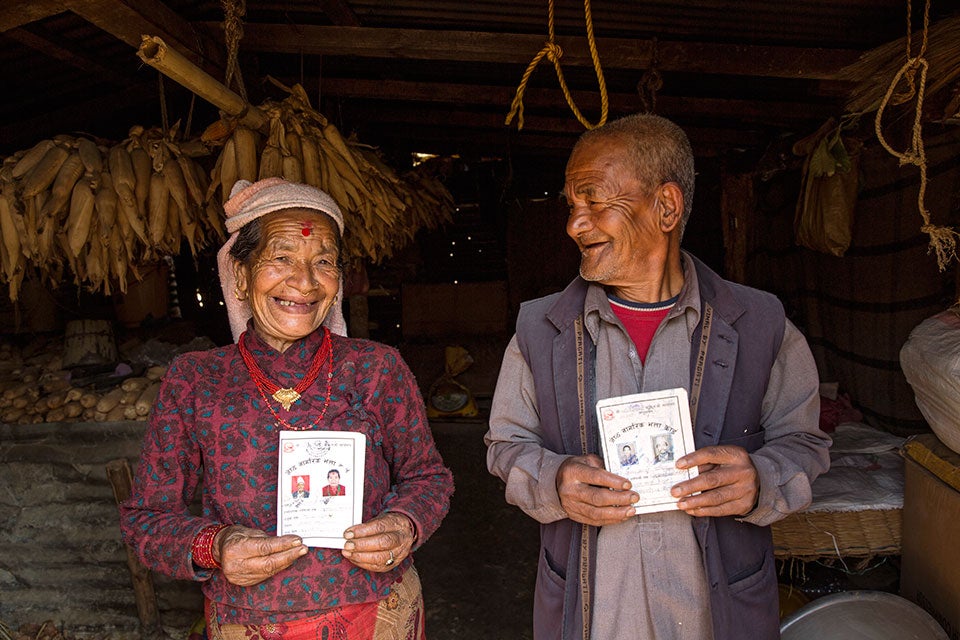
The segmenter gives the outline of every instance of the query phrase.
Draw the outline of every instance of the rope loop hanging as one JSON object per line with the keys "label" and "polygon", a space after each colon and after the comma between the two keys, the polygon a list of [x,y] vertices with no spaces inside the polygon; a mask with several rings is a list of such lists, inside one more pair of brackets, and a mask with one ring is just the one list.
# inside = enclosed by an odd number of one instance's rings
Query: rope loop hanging
{"label": "rope loop hanging", "polygon": [[650,68],[645,71],[638,82],[636,88],[644,109],[645,113],[655,113],[656,107],[657,93],[663,86],[663,80],[658,68],[659,64],[657,39],[654,38],[652,44],[652,60]]}
{"label": "rope loop hanging", "polygon": [[598,124],[591,124],[583,115],[577,107],[563,75],[560,62],[563,52],[560,46],[555,43],[554,16],[554,0],[548,0],[548,40],[530,63],[523,75],[505,122],[508,127],[516,114],[518,130],[523,129],[523,95],[533,72],[540,62],[545,57],[553,63],[563,93],[568,105],[579,122],[587,129],[593,129],[605,125],[608,115],[608,96],[594,36],[590,0],[584,0],[585,16],[588,44],[594,68],[596,72],[601,98],[601,115]]}
{"label": "rope loop hanging", "polygon": [[[879,141],[886,151],[898,159],[901,166],[909,164],[917,166],[920,172],[920,183],[918,193],[918,207],[923,223],[920,230],[930,236],[930,250],[936,253],[939,270],[945,270],[949,262],[956,257],[956,243],[960,234],[952,228],[939,226],[932,224],[930,214],[925,205],[925,195],[928,184],[928,168],[922,136],[922,115],[925,89],[929,64],[924,57],[928,42],[930,0],[926,0],[924,14],[924,23],[920,50],[916,56],[912,55],[910,17],[912,12],[911,1],[907,0],[907,22],[906,61],[893,78],[877,111],[875,119],[875,131]],[[915,96],[916,100],[910,147],[902,152],[893,149],[884,136],[882,130],[882,116],[887,105],[905,102]],[[906,79],[909,85],[909,91],[894,98],[894,91],[902,79]],[[915,84],[915,77],[919,70],[919,85]]]}
{"label": "rope loop hanging", "polygon": [[239,66],[238,57],[239,43],[243,36],[243,24],[242,20],[246,12],[245,0],[220,0],[224,13],[224,21],[223,25],[227,50],[227,58],[224,84],[229,88],[233,82],[239,95],[244,101],[248,101],[246,92]]}
{"label": "rope loop hanging", "polygon": [[161,114],[161,125],[164,132],[169,131],[169,121],[165,91],[164,75],[158,71],[158,91]]}

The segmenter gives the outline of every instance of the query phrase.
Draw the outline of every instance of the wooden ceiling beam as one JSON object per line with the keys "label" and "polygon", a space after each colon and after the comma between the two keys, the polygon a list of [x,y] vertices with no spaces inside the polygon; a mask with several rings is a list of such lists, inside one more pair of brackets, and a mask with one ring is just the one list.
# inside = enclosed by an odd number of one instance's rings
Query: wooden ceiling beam
{"label": "wooden ceiling beam", "polygon": [[[500,130],[488,130],[479,136],[475,130],[457,129],[439,129],[423,123],[406,123],[402,130],[395,127],[374,125],[369,129],[376,134],[377,143],[391,148],[445,155],[455,154],[464,155],[466,149],[471,156],[502,156],[506,155],[549,158],[566,161],[576,141],[576,135],[531,131],[524,130],[519,136],[515,131]],[[731,150],[729,145],[712,143],[705,140],[699,140],[694,145],[694,152],[699,158],[719,156]]]}
{"label": "wooden ceiling beam", "polygon": [[0,126],[0,139],[14,148],[23,147],[34,144],[39,139],[74,130],[86,130],[90,123],[105,113],[113,113],[125,108],[136,106],[155,100],[156,82],[128,85],[122,90],[114,93],[104,94],[84,102],[75,102],[35,116],[29,119],[17,121]]}
{"label": "wooden ceiling beam", "polygon": [[[209,27],[186,21],[159,0],[62,0],[62,4],[86,20],[130,46],[135,50],[139,48],[143,35],[157,36],[163,39],[166,44],[216,76],[222,78],[224,62],[223,44],[210,36]],[[220,28],[219,23],[213,23],[216,29]],[[130,55],[135,58],[135,51]]]}
{"label": "wooden ceiling beam", "polygon": [[319,3],[324,13],[335,25],[359,27],[361,23],[355,13],[346,0],[319,0]]}
{"label": "wooden ceiling beam", "polygon": [[[280,53],[430,60],[527,65],[544,44],[543,35],[355,27],[270,24],[246,24],[244,30],[243,48],[247,51]],[[858,59],[860,52],[855,50],[682,42],[669,42],[615,38],[599,38],[596,42],[602,66],[609,69],[649,69],[656,58],[659,71],[739,75],[799,79],[830,79],[840,69]],[[563,49],[562,66],[593,66],[586,38],[558,37],[555,42]]]}
{"label": "wooden ceiling beam", "polygon": [[[584,127],[572,116],[566,117],[530,116],[526,118],[524,130],[518,132],[513,128],[505,126],[502,114],[477,112],[460,109],[434,109],[394,107],[388,110],[362,105],[351,105],[349,111],[351,121],[365,122],[367,127],[382,128],[402,127],[406,134],[410,126],[427,125],[439,131],[447,132],[471,129],[474,139],[490,133],[497,134],[502,132],[513,133],[519,141],[529,133],[549,134],[570,137],[571,143],[584,131]],[[698,147],[751,148],[761,146],[765,143],[766,137],[763,132],[751,128],[687,126],[681,120],[681,124],[690,139],[695,151],[699,153]],[[485,132],[478,137],[478,131]]]}
{"label": "wooden ceiling beam", "polygon": [[5,32],[4,35],[25,46],[33,49],[48,57],[58,60],[77,69],[94,76],[101,80],[119,85],[127,85],[132,80],[128,77],[123,76],[91,59],[68,50],[50,41],[22,28],[15,28]]}
{"label": "wooden ceiling beam", "polygon": [[0,33],[4,33],[12,29],[64,12],[68,10],[63,0],[7,0],[0,4]]}
{"label": "wooden ceiling beam", "polygon": [[[505,117],[515,94],[516,88],[498,86],[324,77],[320,85],[321,95],[374,100],[413,101],[490,106],[501,106]],[[837,113],[838,107],[823,103],[773,102],[660,95],[656,101],[656,110],[664,116],[705,116],[718,119],[732,118],[741,121],[774,124],[786,124],[827,118]],[[530,88],[524,94],[524,108],[566,108],[566,102],[561,90]],[[644,106],[638,94],[612,94],[608,95],[609,109],[615,113],[630,113],[643,110]],[[571,95],[579,108],[599,112],[601,105],[599,93],[587,91],[572,91]]]}

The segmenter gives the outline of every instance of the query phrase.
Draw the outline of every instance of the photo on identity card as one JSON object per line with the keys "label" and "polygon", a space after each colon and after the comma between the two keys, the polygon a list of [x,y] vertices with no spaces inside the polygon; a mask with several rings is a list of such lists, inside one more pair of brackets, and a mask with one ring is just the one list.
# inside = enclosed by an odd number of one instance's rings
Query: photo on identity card
{"label": "photo on identity card", "polygon": [[366,436],[362,433],[330,431],[281,431],[277,507],[277,535],[298,534],[307,546],[314,547],[343,548],[346,541],[342,535],[347,528],[362,521],[362,514]]}
{"label": "photo on identity card", "polygon": [[606,470],[628,479],[641,498],[634,505],[637,514],[677,509],[677,499],[670,495],[672,485],[698,476],[698,469],[678,470],[674,461],[695,449],[689,410],[688,394],[682,387],[660,391],[636,394],[605,399],[597,402],[597,413]]}

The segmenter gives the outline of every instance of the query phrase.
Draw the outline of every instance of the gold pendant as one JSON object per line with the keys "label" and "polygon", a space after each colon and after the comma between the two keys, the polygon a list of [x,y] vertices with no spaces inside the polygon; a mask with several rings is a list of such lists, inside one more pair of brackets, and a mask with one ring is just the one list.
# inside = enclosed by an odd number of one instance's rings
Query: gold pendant
{"label": "gold pendant", "polygon": [[290,405],[299,400],[301,396],[298,392],[291,388],[281,388],[271,395],[273,398],[280,403],[284,410],[290,410]]}

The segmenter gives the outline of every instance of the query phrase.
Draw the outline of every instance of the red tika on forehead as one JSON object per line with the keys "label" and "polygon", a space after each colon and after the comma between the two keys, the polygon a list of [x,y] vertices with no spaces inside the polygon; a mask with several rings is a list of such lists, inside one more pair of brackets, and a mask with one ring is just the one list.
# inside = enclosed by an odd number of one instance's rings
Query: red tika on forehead
{"label": "red tika on forehead", "polygon": [[301,221],[302,228],[301,232],[304,237],[308,237],[311,235],[313,224],[307,221]]}

